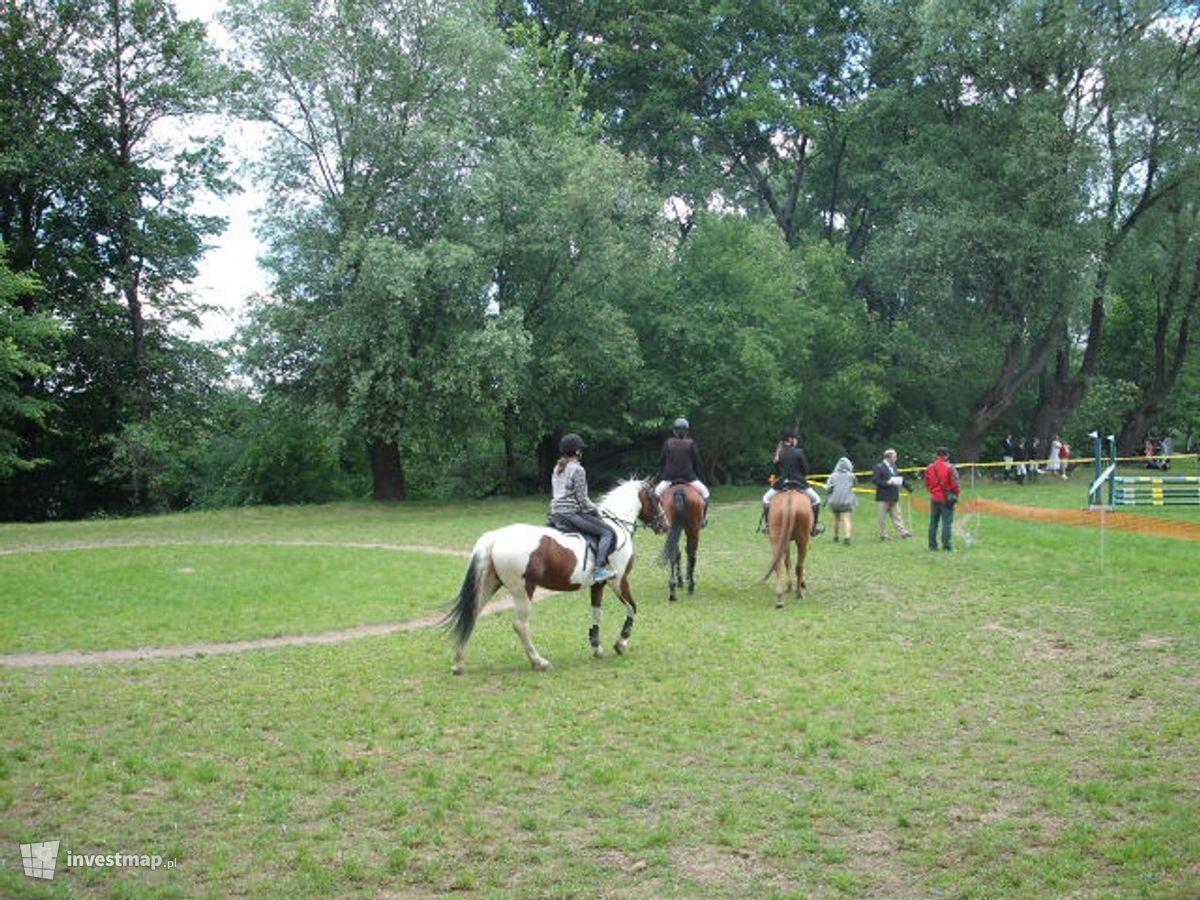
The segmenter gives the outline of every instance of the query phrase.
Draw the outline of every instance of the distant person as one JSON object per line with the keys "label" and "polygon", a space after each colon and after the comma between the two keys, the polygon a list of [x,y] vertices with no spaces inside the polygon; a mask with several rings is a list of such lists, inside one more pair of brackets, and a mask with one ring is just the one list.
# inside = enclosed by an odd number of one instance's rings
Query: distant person
{"label": "distant person", "polygon": [[615,540],[615,533],[600,517],[598,509],[589,497],[585,470],[580,461],[585,445],[579,434],[569,433],[560,440],[560,457],[552,473],[552,495],[550,517],[555,527],[565,531],[572,531],[597,537],[598,541],[592,578],[597,584],[615,578],[615,573],[606,566]]}
{"label": "distant person", "polygon": [[901,487],[911,491],[896,467],[897,452],[890,448],[884,452],[882,461],[874,467],[872,481],[876,487],[875,496],[877,509],[878,531],[879,541],[888,541],[887,522],[890,518],[897,535],[902,538],[912,537],[912,533],[906,526],[899,508],[899,492]]}
{"label": "distant person", "polygon": [[1161,462],[1161,468],[1166,471],[1170,468],[1172,452],[1172,440],[1169,434],[1164,436],[1160,444]]}
{"label": "distant person", "polygon": [[1062,479],[1067,480],[1071,472],[1072,465],[1070,461],[1071,453],[1070,445],[1064,440],[1062,443],[1060,454],[1062,469]]}
{"label": "distant person", "polygon": [[1015,442],[1010,432],[1004,438],[1002,449],[1002,457],[1005,464],[1004,473],[1005,480],[1012,479],[1015,475],[1014,464]]}
{"label": "distant person", "polygon": [[1015,448],[1015,452],[1016,474],[1018,483],[1023,484],[1028,473],[1028,469],[1029,451],[1026,445],[1026,439],[1023,437],[1018,437]]}
{"label": "distant person", "polygon": [[1155,461],[1155,445],[1153,440],[1148,436],[1145,441],[1143,452],[1146,468],[1156,468]]}
{"label": "distant person", "polygon": [[1029,474],[1035,476],[1044,474],[1044,470],[1041,465],[1046,461],[1042,455],[1042,446],[1039,438],[1035,436],[1031,440],[1029,446],[1029,466],[1028,470]]}
{"label": "distant person", "polygon": [[700,461],[698,447],[689,434],[690,427],[687,418],[677,418],[673,423],[671,435],[665,440],[660,453],[659,468],[659,481],[654,490],[660,500],[673,483],[687,483],[699,493],[704,503],[704,525],[707,525],[710,491],[699,479]]}
{"label": "distant person", "polygon": [[1063,445],[1059,435],[1055,433],[1050,443],[1047,467],[1047,472],[1052,475],[1059,476],[1065,478],[1065,469],[1062,462],[1062,451]]}
{"label": "distant person", "polygon": [[849,546],[852,534],[853,513],[859,501],[855,490],[857,482],[851,461],[843,456],[838,461],[833,472],[826,481],[827,501],[834,516],[833,539],[835,543],[841,541],[844,545]]}
{"label": "distant person", "polygon": [[[768,513],[771,500],[782,490],[790,488],[802,490],[809,498],[812,506],[813,520],[811,536],[816,536],[824,532],[824,526],[817,524],[821,502],[820,494],[808,483],[809,465],[806,453],[800,445],[797,431],[794,427],[788,426],[782,430],[780,441],[777,445],[773,459],[777,474],[777,480],[762,497],[764,523],[768,518]],[[769,534],[769,525],[764,525],[764,532]]]}
{"label": "distant person", "polygon": [[925,469],[925,482],[930,494],[931,516],[928,536],[929,550],[938,551],[937,537],[940,523],[941,529],[941,545],[943,550],[948,552],[953,550],[952,539],[952,526],[954,511],[961,490],[956,472],[949,462],[949,454],[947,448],[938,448],[935,460]]}

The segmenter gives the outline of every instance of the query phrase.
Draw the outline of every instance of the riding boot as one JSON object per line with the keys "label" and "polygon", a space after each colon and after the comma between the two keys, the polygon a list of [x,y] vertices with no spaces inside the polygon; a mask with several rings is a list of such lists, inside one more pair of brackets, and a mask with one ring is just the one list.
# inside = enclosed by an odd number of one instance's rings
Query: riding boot
{"label": "riding boot", "polygon": [[760,519],[759,527],[758,530],[765,535],[770,536],[768,514],[769,508],[767,504],[764,504]]}
{"label": "riding boot", "polygon": [[708,523],[708,514],[710,502],[709,498],[705,498],[703,501],[703,515],[702,528],[707,527]]}
{"label": "riding boot", "polygon": [[825,531],[824,527],[818,524],[820,505],[813,507],[813,524],[811,534],[814,537],[819,535]]}

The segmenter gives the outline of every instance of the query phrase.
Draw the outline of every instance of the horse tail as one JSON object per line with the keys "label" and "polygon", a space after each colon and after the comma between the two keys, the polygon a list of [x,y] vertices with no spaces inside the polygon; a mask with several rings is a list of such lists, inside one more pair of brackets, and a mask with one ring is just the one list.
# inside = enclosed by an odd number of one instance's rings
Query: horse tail
{"label": "horse tail", "polygon": [[780,562],[787,553],[795,521],[799,511],[791,492],[784,492],[775,499],[783,498],[780,505],[786,504],[786,508],[778,523],[770,522],[770,510],[768,510],[768,518],[773,549],[773,559],[761,581],[766,581],[776,570]]}
{"label": "horse tail", "polygon": [[478,612],[486,598],[481,596],[487,573],[487,569],[492,565],[491,560],[492,541],[489,535],[484,535],[477,542],[473,550],[460,590],[443,621],[445,627],[452,629],[459,647],[464,646],[471,637],[478,618]]}
{"label": "horse tail", "polygon": [[679,552],[679,545],[680,537],[686,525],[687,513],[687,500],[685,488],[678,486],[673,491],[674,514],[669,532],[660,555],[660,562],[666,564],[672,563]]}

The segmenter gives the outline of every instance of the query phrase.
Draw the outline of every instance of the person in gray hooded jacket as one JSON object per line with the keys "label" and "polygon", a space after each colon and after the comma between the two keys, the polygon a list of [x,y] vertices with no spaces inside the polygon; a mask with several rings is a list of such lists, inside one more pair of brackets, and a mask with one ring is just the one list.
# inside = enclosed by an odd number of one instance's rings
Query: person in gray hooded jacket
{"label": "person in gray hooded jacket", "polygon": [[849,546],[852,535],[853,510],[857,507],[858,499],[854,489],[857,484],[857,479],[853,471],[853,466],[849,458],[843,457],[838,460],[833,473],[828,478],[826,484],[828,506],[834,515],[833,540]]}

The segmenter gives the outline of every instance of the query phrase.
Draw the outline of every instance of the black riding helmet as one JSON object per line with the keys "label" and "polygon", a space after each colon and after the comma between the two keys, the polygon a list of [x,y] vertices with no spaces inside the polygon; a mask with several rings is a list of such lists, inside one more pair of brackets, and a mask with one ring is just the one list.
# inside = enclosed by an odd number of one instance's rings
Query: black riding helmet
{"label": "black riding helmet", "polygon": [[798,437],[797,429],[793,426],[785,426],[780,433],[780,441],[785,441],[789,439]]}
{"label": "black riding helmet", "polygon": [[581,437],[575,433],[568,433],[561,438],[559,448],[561,456],[573,456],[586,447],[586,445]]}

